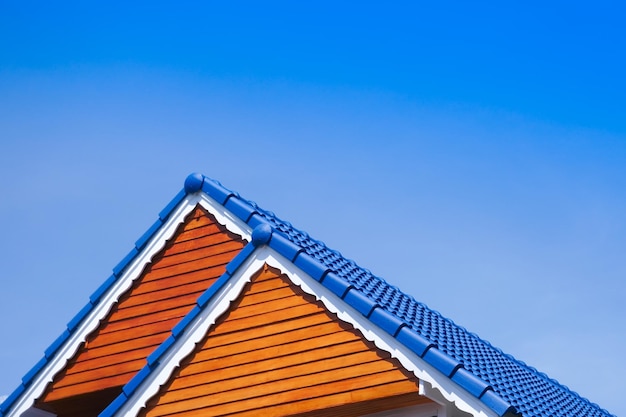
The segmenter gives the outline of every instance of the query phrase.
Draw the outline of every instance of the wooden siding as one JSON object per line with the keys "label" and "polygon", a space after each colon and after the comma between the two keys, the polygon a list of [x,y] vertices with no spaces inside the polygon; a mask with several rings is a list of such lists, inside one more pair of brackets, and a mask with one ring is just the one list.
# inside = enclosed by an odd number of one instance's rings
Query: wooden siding
{"label": "wooden siding", "polygon": [[211,330],[193,353],[183,361],[170,380],[150,402],[141,415],[149,417],[166,416],[211,416],[226,415],[249,416],[324,415],[353,416],[431,401],[418,395],[418,382],[415,376],[404,371],[396,361],[367,341],[350,326],[340,321],[311,296],[305,294],[277,271],[266,266],[248,285],[241,296]]}
{"label": "wooden siding", "polygon": [[156,256],[133,285],[121,298],[96,331],[92,333],[73,358],[47,389],[40,402],[42,408],[54,409],[62,415],[68,398],[81,398],[88,402],[90,398],[88,394],[117,387],[117,392],[145,365],[147,356],[167,337],[174,326],[192,307],[197,299],[225,270],[225,265],[238,253],[245,243],[216,222],[212,215],[198,207],[188,216],[162,251]]}

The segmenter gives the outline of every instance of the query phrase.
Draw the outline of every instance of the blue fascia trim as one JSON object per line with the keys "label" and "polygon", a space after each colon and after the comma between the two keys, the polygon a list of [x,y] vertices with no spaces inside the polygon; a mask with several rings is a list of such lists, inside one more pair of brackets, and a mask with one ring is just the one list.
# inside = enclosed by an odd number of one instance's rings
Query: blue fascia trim
{"label": "blue fascia trim", "polygon": [[112,275],[102,284],[101,284],[99,288],[89,297],[90,301],[94,304],[96,304],[100,299],[113,285],[116,281],[117,280],[117,276],[116,275]]}
{"label": "blue fascia trim", "polygon": [[368,317],[377,306],[378,308],[378,304],[363,294],[355,288],[350,288],[343,298],[344,301],[360,312],[363,316]]}
{"label": "blue fascia trim", "polygon": [[114,416],[117,412],[126,402],[128,398],[124,392],[122,392],[97,416],[100,417],[110,417]]}
{"label": "blue fascia trim", "polygon": [[498,415],[502,417],[508,414],[518,414],[517,410],[492,390],[487,390],[480,398],[481,401],[491,409]]}
{"label": "blue fascia trim", "polygon": [[45,366],[48,362],[48,358],[44,356],[38,361],[22,379],[22,383],[24,386],[28,386],[32,381],[39,371],[41,371]]}
{"label": "blue fascia trim", "polygon": [[232,276],[235,272],[245,261],[252,253],[257,248],[251,243],[247,243],[242,249],[226,266],[226,271]]}
{"label": "blue fascia trim", "polygon": [[205,177],[205,179],[202,186],[202,190],[206,193],[212,198],[220,204],[223,205],[229,197],[233,196],[234,194],[233,192],[227,189],[220,184],[216,183],[215,181]]}
{"label": "blue fascia trim", "polygon": [[66,328],[63,332],[45,351],[45,357],[49,359],[56,353],[61,346],[70,336],[70,332]]}
{"label": "blue fascia trim", "polygon": [[318,260],[303,252],[300,252],[295,259],[294,264],[301,269],[310,276],[317,281],[321,281],[328,272],[330,272],[330,269],[326,267],[320,262]]}
{"label": "blue fascia trim", "polygon": [[149,367],[153,367],[154,364],[156,364],[163,354],[175,343],[176,339],[173,335],[171,335],[158,346],[156,350],[151,353],[147,358],[147,362]]}
{"label": "blue fascia trim", "polygon": [[77,314],[67,325],[68,331],[73,332],[84,318],[87,317],[92,310],[94,306],[94,305],[90,300]]}
{"label": "blue fascia trim", "polygon": [[494,389],[491,386],[464,368],[460,368],[454,374],[451,379],[471,394],[477,398],[479,398],[488,390]]}
{"label": "blue fascia trim", "polygon": [[228,210],[234,215],[243,221],[247,223],[251,216],[257,212],[254,208],[244,201],[242,199],[231,196],[223,206]]}
{"label": "blue fascia trim", "polygon": [[199,308],[204,308],[210,300],[226,283],[230,279],[232,275],[241,265],[254,251],[255,247],[252,243],[248,243],[226,266],[226,272],[198,298],[196,303]]}
{"label": "blue fascia trim", "polygon": [[120,276],[123,271],[132,261],[137,255],[139,252],[136,247],[132,247],[134,248],[113,268],[113,272],[115,276]]}
{"label": "blue fascia trim", "polygon": [[429,349],[437,347],[436,345],[427,339],[411,329],[405,326],[406,327],[401,328],[396,337],[399,342],[408,348],[421,358]]}
{"label": "blue fascia trim", "polygon": [[141,250],[164,223],[159,217],[153,224],[135,243],[135,247],[139,250]]}
{"label": "blue fascia trim", "polygon": [[432,348],[427,350],[423,357],[424,360],[445,375],[445,376],[450,378],[458,369],[462,368],[462,364],[445,353],[437,348]]}
{"label": "blue fascia trim", "polygon": [[187,194],[185,190],[183,188],[168,204],[159,214],[159,218],[164,221],[165,221],[180,202],[185,198]]}
{"label": "blue fascia trim", "polygon": [[142,367],[142,369],[123,387],[123,391],[127,398],[129,398],[151,373],[152,369],[149,365]]}
{"label": "blue fascia trim", "polygon": [[406,326],[406,323],[390,313],[380,307],[374,309],[369,318],[373,323],[380,327],[384,330],[389,334],[394,337],[396,336],[402,327]]}
{"label": "blue fascia trim", "polygon": [[176,339],[182,334],[190,323],[198,316],[201,311],[200,307],[196,304],[191,311],[181,319],[181,320],[172,330],[172,334]]}
{"label": "blue fascia trim", "polygon": [[354,288],[349,282],[341,278],[333,272],[328,272],[325,276],[322,282],[324,286],[336,295],[342,299],[351,288]]}
{"label": "blue fascia trim", "polygon": [[296,257],[303,249],[292,242],[279,232],[278,231],[274,231],[271,238],[269,242],[269,246],[276,251],[287,258],[288,260],[293,262]]}
{"label": "blue fascia trim", "polygon": [[1,405],[0,403],[0,413],[4,413],[9,410],[9,409],[21,394],[25,391],[26,387],[22,384],[20,384],[5,400]]}

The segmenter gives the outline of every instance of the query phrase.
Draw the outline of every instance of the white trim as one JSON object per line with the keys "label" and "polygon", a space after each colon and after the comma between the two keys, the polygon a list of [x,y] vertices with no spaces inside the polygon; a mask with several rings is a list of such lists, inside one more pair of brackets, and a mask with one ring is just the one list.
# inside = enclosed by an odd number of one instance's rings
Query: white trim
{"label": "white trim", "polygon": [[43,394],[47,384],[51,382],[56,374],[64,369],[68,360],[70,360],[90,333],[97,329],[101,320],[105,318],[114,304],[131,286],[134,280],[140,277],[146,265],[151,262],[152,257],[160,251],[174,234],[187,215],[199,204],[215,217],[217,221],[229,231],[238,235],[248,242],[251,238],[251,230],[249,226],[234,216],[214,200],[204,193],[198,193],[191,195],[187,195],[171,213],[163,225],[157,230],[144,247],[125,269],[123,273],[101,298],[89,314],[62,345],[35,378],[13,404],[5,417],[19,417],[28,410],[32,408],[36,399]]}
{"label": "white trim", "polygon": [[319,299],[329,311],[337,315],[339,319],[350,324],[362,333],[365,338],[395,358],[409,371],[414,373],[420,379],[420,393],[441,405],[439,416],[452,416],[462,414],[453,412],[457,410],[479,417],[498,417],[481,402],[423,360],[381,329],[376,326],[354,309],[273,249],[265,246],[255,250],[222,288],[218,292],[189,327],[167,351],[158,365],[118,412],[115,416],[132,416],[137,414],[150,398],[157,394],[161,385],[165,384],[183,359],[192,352],[220,316],[228,310],[232,301],[236,300],[241,293],[245,285],[265,264],[278,269],[305,292]]}
{"label": "white trim", "polygon": [[205,193],[199,193],[193,196],[197,198],[197,202],[216,218],[217,222],[227,228],[231,232],[241,236],[243,240],[250,241],[251,237],[252,229],[244,222],[224,208],[224,207]]}

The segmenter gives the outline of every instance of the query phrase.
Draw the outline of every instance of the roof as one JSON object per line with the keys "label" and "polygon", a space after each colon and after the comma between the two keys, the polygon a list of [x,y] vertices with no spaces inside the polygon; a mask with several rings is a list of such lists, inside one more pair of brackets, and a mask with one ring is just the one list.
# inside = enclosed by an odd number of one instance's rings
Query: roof
{"label": "roof", "polygon": [[544,374],[503,352],[382,279],[286,222],[223,186],[218,182],[200,174],[192,174],[186,179],[184,187],[159,215],[158,219],[139,240],[127,256],[114,268],[114,272],[92,296],[87,304],[70,323],[58,339],[46,350],[45,355],[24,377],[18,387],[0,407],[0,416],[5,415],[76,330],[81,322],[92,313],[105,294],[115,285],[119,278],[163,225],[179,204],[188,196],[199,192],[204,193],[252,231],[250,242],[226,267],[226,272],[198,298],[197,304],[172,330],[171,334],[147,359],[147,363],[124,388],[122,394],[100,415],[114,415],[128,400],[138,386],[147,379],[164,353],[174,344],[209,301],[258,247],[269,246],[387,334],[484,404],[498,416],[521,414],[525,416],[611,416],[611,414]]}

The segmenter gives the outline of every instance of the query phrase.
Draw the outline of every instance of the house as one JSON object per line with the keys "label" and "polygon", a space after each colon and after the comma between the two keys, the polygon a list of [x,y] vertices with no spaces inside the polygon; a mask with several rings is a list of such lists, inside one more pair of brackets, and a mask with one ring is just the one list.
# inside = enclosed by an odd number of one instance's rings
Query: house
{"label": "house", "polygon": [[193,415],[344,416],[492,417],[535,416],[610,416],[610,413],[460,327],[303,232],[205,176],[193,173],[185,180],[184,187],[98,289],[0,407],[0,417],[27,416],[189,416]]}

